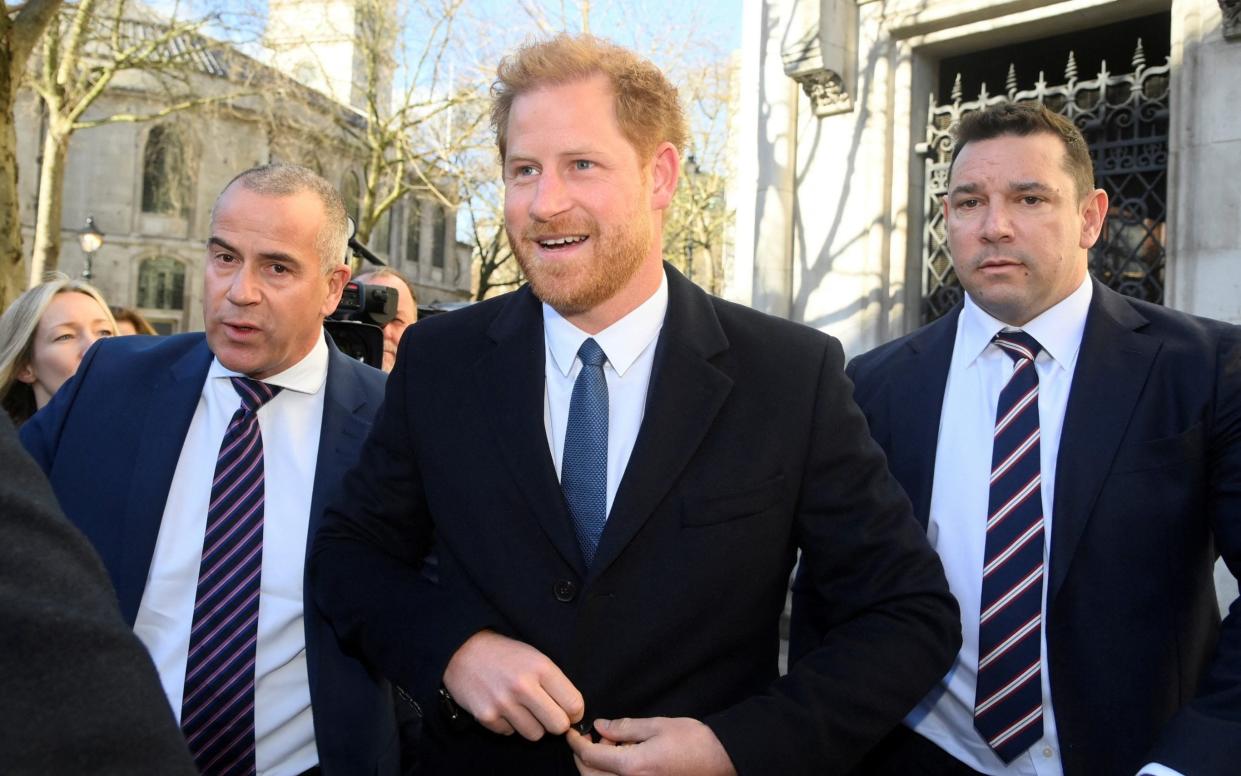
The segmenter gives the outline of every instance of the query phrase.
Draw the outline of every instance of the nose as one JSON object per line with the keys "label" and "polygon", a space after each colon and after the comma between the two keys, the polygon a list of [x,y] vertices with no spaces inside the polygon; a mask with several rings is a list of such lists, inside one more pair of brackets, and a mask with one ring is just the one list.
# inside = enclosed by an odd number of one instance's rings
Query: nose
{"label": "nose", "polygon": [[982,225],[981,238],[987,242],[999,242],[1012,239],[1013,235],[1012,222],[1007,204],[1003,202],[994,202],[988,205],[986,216]]}
{"label": "nose", "polygon": [[562,178],[553,170],[544,170],[540,176],[530,206],[530,216],[539,221],[548,221],[569,209],[570,205],[567,189]]}
{"label": "nose", "polygon": [[79,350],[77,356],[78,363],[86,353],[95,342],[102,338],[93,332],[87,330],[79,339]]}
{"label": "nose", "polygon": [[225,297],[234,305],[243,306],[257,303],[259,297],[256,283],[248,266],[244,266],[238,271],[233,274]]}

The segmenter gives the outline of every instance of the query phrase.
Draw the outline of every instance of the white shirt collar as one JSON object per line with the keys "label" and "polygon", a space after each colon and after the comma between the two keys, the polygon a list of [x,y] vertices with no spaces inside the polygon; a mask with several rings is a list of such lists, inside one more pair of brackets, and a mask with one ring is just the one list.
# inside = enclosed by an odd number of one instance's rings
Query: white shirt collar
{"label": "white shirt collar", "polygon": [[[1068,296],[1020,328],[1038,341],[1046,354],[1061,366],[1067,368],[1076,362],[1094,288],[1088,273],[1079,287]],[[980,307],[966,294],[959,324],[961,332],[960,347],[968,358],[966,363],[972,363],[986,348],[998,332],[1017,328],[996,319]]]}
{"label": "white shirt collar", "polygon": [[[329,350],[326,341],[326,332],[323,332],[310,352],[298,362],[282,372],[267,378],[263,382],[289,390],[306,394],[316,394],[323,386],[326,380],[329,355]],[[208,378],[228,378],[245,375],[228,369],[221,364],[217,358],[213,358],[208,374]]]}
{"label": "white shirt collar", "polygon": [[[660,285],[650,297],[635,309],[593,337],[606,355],[608,363],[622,377],[628,369],[657,336],[662,326],[668,304],[668,291],[666,273],[661,273]],[[554,366],[565,376],[569,376],[579,349],[584,341],[592,336],[576,327],[544,302],[543,309],[545,336]]]}

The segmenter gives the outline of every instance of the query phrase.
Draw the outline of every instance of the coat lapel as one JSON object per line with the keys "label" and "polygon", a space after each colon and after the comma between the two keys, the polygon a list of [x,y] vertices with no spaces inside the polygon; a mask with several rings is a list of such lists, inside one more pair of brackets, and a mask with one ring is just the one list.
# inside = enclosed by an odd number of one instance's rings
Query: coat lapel
{"label": "coat lapel", "polygon": [[548,447],[544,420],[546,350],[541,304],[527,286],[514,294],[487,331],[496,346],[475,365],[475,388],[478,406],[483,407],[494,433],[496,445],[510,470],[513,480],[523,493],[538,524],[559,553],[580,575],[584,575],[585,567]]}
{"label": "coat lapel", "polygon": [[141,441],[132,461],[130,487],[124,518],[124,550],[116,581],[118,598],[124,618],[132,626],[135,620],[146,583],[168,495],[184,441],[197,406],[212,357],[204,338],[168,368],[159,374],[146,395],[150,398],[143,421]]}
{"label": "coat lapel", "polygon": [[906,344],[907,351],[903,365],[890,379],[893,386],[891,409],[886,438],[881,441],[886,449],[891,470],[912,501],[916,517],[925,529],[928,525],[941,414],[961,306],[957,305],[951,312],[914,335]]}
{"label": "coat lapel", "polygon": [[324,403],[308,527],[307,557],[310,551],[328,501],[340,484],[348,468],[356,460],[357,452],[370,428],[370,423],[356,417],[368,403],[367,394],[357,374],[348,367],[348,357],[342,354],[328,338],[329,358],[324,397]]}
{"label": "coat lapel", "polygon": [[1137,332],[1147,321],[1119,294],[1094,281],[1094,290],[1066,410],[1057,460],[1052,526],[1049,601],[1053,600],[1065,578],[1074,553],[1148,377],[1152,365],[1162,343]]}
{"label": "coat lapel", "polygon": [[679,478],[731,390],[733,381],[713,359],[727,350],[728,342],[708,296],[666,264],[669,292],[668,308],[657,344],[643,420],[624,475],[617,492],[589,576],[594,580],[619,556]]}

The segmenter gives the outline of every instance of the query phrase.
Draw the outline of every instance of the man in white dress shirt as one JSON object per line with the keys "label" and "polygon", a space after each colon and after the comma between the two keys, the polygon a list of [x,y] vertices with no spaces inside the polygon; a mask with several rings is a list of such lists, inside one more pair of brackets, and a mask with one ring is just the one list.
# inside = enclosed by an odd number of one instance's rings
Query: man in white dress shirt
{"label": "man in white dress shirt", "polygon": [[[395,772],[394,721],[385,686],[360,663],[341,652],[330,629],[307,602],[303,580],[307,547],[328,498],[353,460],[382,397],[383,373],[343,357],[326,338],[321,322],[336,307],[346,280],[344,207],[334,187],[304,167],[274,165],[248,170],[228,184],[213,208],[203,282],[205,334],[120,340],[88,353],[75,378],[23,432],[23,441],[46,470],[67,514],[95,543],[117,587],[123,612],[153,657],[167,696],[202,772],[271,774]],[[99,449],[124,452],[100,458]]]}
{"label": "man in white dress shirt", "polygon": [[[1217,548],[1236,572],[1241,558],[1241,356],[1237,328],[1124,298],[1088,277],[1088,254],[1109,216],[1107,193],[1094,187],[1091,161],[1082,135],[1071,122],[1041,107],[1004,105],[964,117],[958,128],[944,215],[956,273],[967,296],[945,318],[851,362],[855,394],[942,561],[961,610],[964,644],[951,671],[859,769],[864,774],[1043,776],[1143,773],[1154,775],[1234,773],[1241,751],[1241,642],[1235,615],[1221,629],[1211,577]],[[814,592],[797,580],[794,593],[793,660],[819,636]]]}
{"label": "man in white dress shirt", "polygon": [[[425,774],[530,773],[822,774],[842,771],[904,715],[945,669],[956,648],[958,621],[936,560],[850,398],[839,344],[820,332],[710,297],[662,260],[663,219],[674,193],[687,134],[676,90],[653,65],[629,51],[588,36],[562,36],[525,47],[501,64],[493,114],[504,169],[506,229],[531,285],[513,293],[421,322],[406,333],[372,437],[316,541],[311,569],[317,600],[346,644],[371,659],[426,710],[422,751]],[[797,548],[816,563],[816,583],[837,608],[838,625],[793,675],[778,676],[779,621]]]}

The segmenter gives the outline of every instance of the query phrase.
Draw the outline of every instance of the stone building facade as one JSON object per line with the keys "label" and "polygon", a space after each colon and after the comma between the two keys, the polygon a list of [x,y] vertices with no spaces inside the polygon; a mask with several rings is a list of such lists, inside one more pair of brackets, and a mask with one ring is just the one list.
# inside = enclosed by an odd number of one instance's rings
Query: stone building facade
{"label": "stone building facade", "polygon": [[[72,138],[66,169],[60,269],[73,277],[82,275],[86,259],[76,237],[90,216],[106,239],[91,261],[92,280],[111,303],[137,308],[164,333],[202,329],[202,265],[214,198],[236,173],[255,165],[276,161],[305,163],[339,186],[349,206],[356,208],[364,154],[340,129],[340,123],[363,120],[351,103],[354,57],[340,35],[321,51],[293,52],[286,38],[273,65],[288,65],[289,74],[232,50],[200,59],[192,77],[198,94],[228,94],[258,90],[266,94],[238,97],[213,106],[176,113],[156,122],[112,124],[78,132]],[[399,201],[371,236],[369,250],[413,280],[420,302],[453,301],[470,297],[471,257],[460,250],[456,238],[456,211],[429,197]],[[37,204],[42,122],[34,94],[21,93],[16,113],[24,245],[30,250]],[[118,78],[91,108],[89,115],[150,112],[159,106],[159,88],[137,73]],[[347,19],[355,4],[350,0],[273,1],[268,25],[287,30],[288,17]],[[318,77],[325,72],[347,74],[343,80],[325,81]],[[322,68],[306,68],[306,62],[321,55]],[[337,86],[349,94],[339,100]]]}

